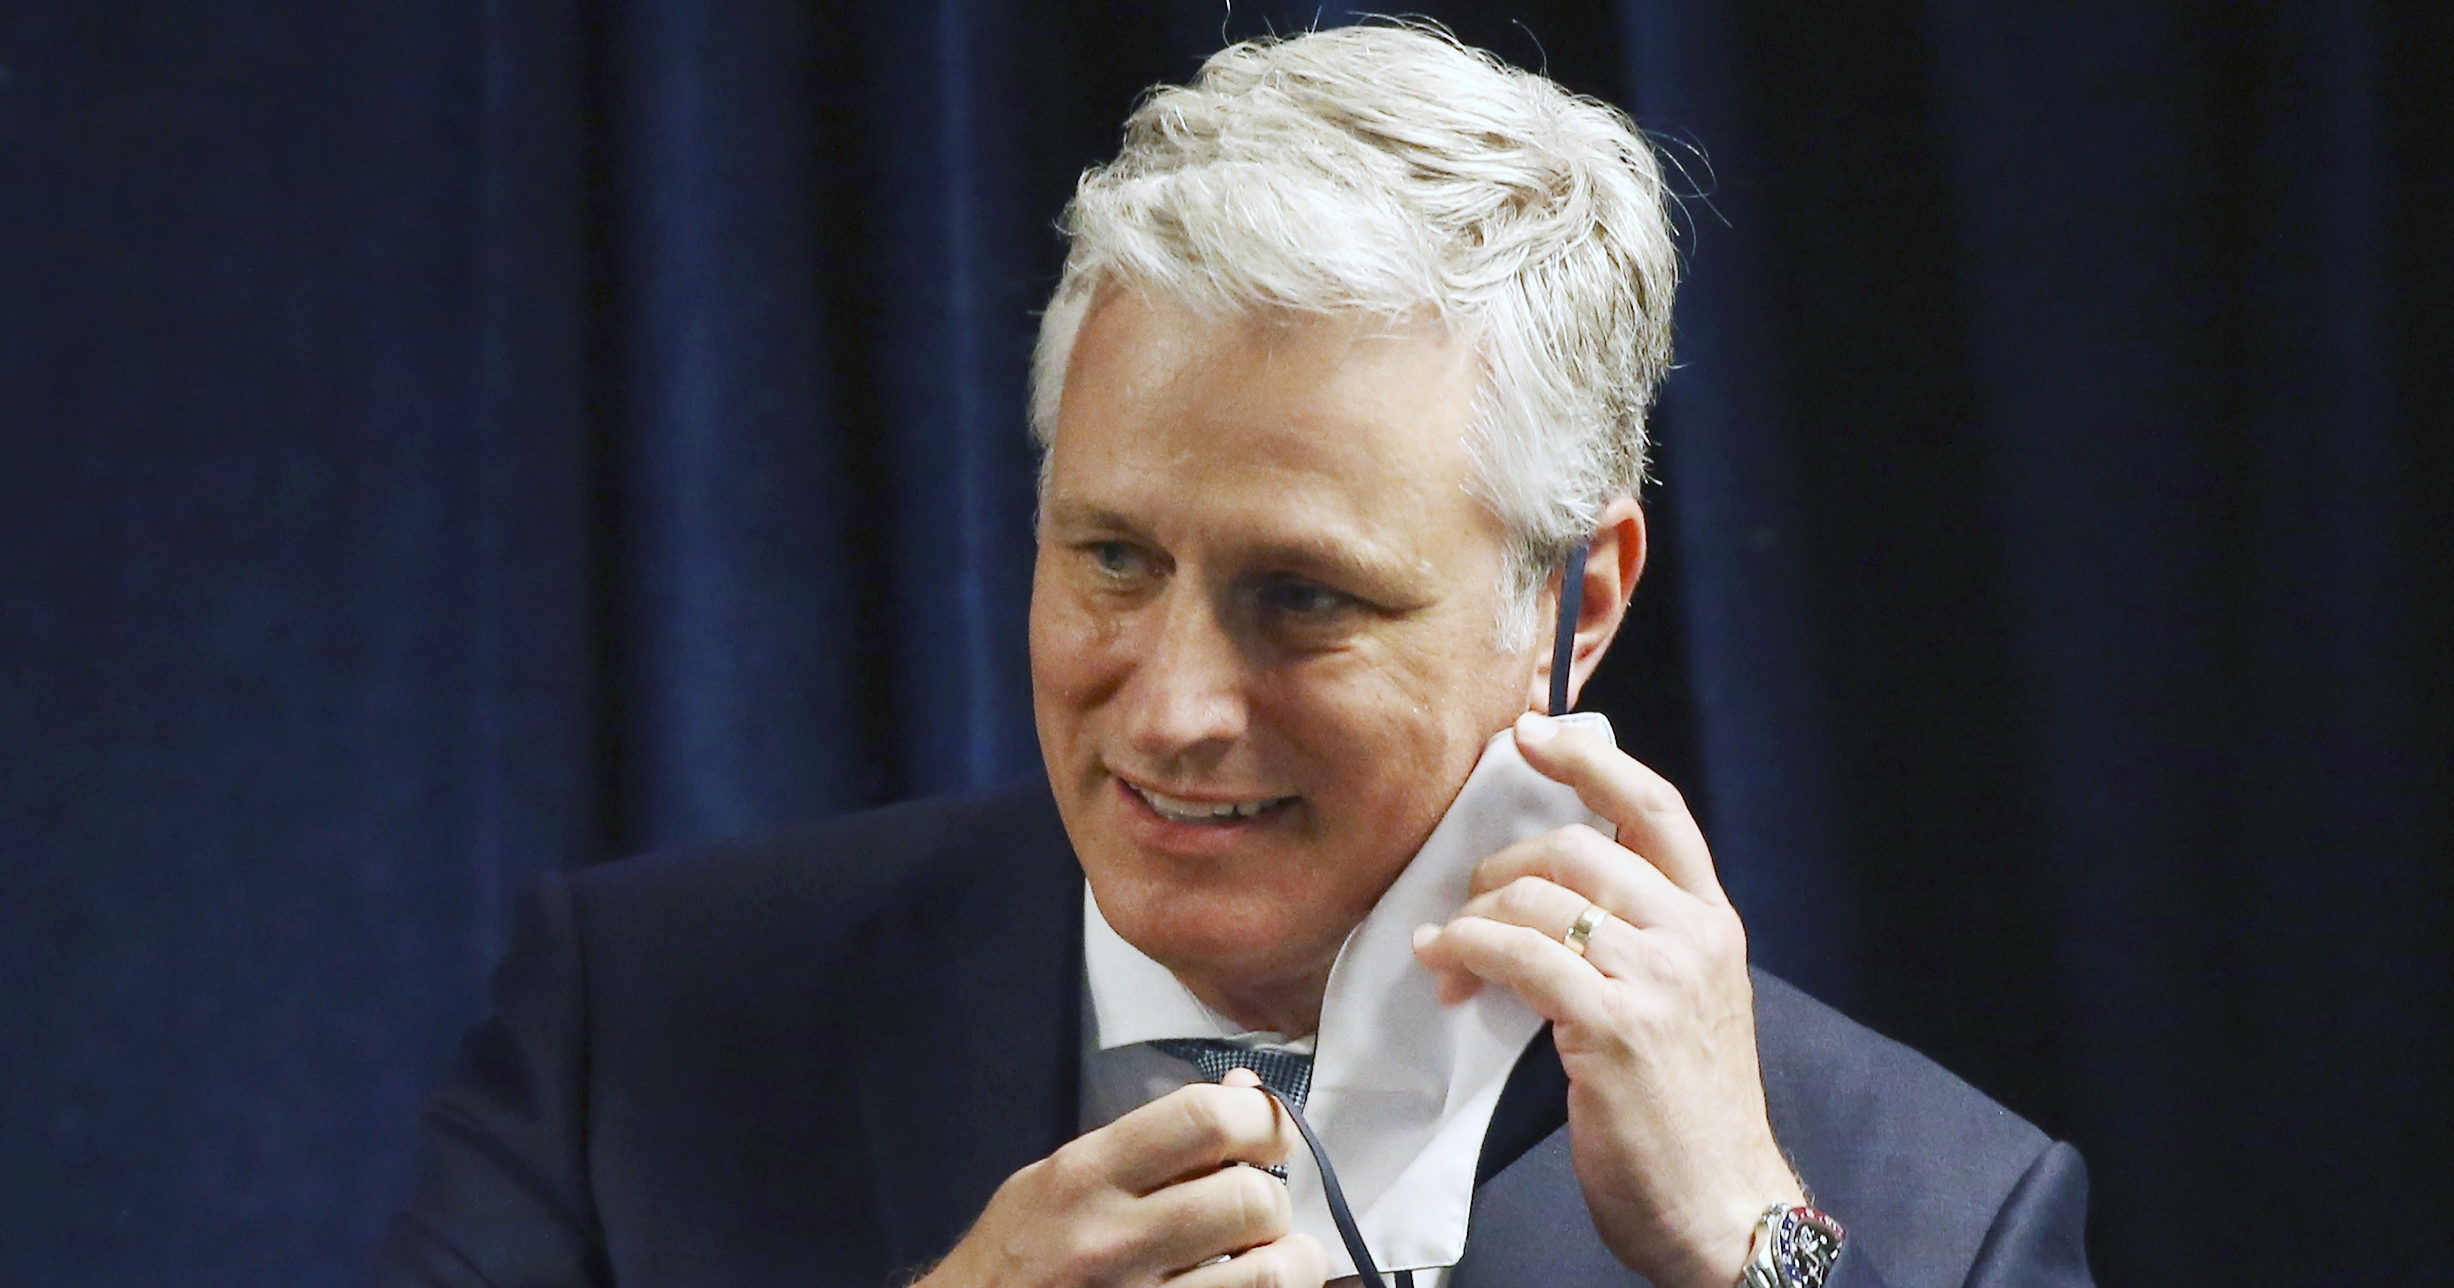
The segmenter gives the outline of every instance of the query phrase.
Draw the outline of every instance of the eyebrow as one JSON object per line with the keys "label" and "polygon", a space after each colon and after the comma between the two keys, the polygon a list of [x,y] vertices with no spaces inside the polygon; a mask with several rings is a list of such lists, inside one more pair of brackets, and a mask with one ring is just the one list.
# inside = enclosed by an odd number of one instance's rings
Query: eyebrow
{"label": "eyebrow", "polygon": [[[1414,562],[1371,543],[1345,543],[1266,533],[1236,548],[1248,562],[1279,567],[1291,572],[1337,582],[1364,590],[1410,597],[1417,593],[1413,584]],[[1147,527],[1112,509],[1079,501],[1056,501],[1049,506],[1046,517],[1051,530],[1066,532],[1103,532],[1146,538]]]}

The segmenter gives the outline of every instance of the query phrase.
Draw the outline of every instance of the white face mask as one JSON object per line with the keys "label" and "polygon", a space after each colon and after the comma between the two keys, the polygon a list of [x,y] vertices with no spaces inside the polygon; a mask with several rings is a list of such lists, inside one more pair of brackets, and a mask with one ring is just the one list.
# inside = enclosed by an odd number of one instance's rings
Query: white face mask
{"label": "white face mask", "polygon": [[[1490,987],[1455,1007],[1438,1001],[1432,975],[1412,953],[1414,928],[1446,921],[1468,900],[1472,872],[1483,859],[1517,842],[1581,821],[1610,837],[1616,828],[1584,807],[1571,788],[1540,775],[1522,760],[1510,730],[1493,735],[1456,799],[1414,859],[1344,944],[1328,978],[1305,1117],[1321,1138],[1369,1249],[1385,1271],[1452,1265],[1462,1252],[1477,1160],[1497,1099],[1518,1058],[1540,1029],[1543,1020],[1507,988]],[[1309,1159],[1297,1159],[1289,1178],[1296,1230],[1315,1235],[1329,1253],[1332,1278],[1356,1272],[1329,1216],[1319,1176]],[[1560,719],[1615,741],[1608,719],[1598,713],[1575,713]]]}

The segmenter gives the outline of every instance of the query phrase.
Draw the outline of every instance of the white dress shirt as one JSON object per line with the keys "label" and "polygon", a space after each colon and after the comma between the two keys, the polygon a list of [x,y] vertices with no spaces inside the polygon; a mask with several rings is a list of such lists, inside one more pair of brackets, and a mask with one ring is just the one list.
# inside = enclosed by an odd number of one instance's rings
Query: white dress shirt
{"label": "white dress shirt", "polygon": [[[1541,1019],[1509,990],[1494,987],[1455,1007],[1437,1001],[1432,975],[1414,959],[1410,937],[1417,926],[1446,921],[1465,903],[1474,866],[1507,845],[1580,820],[1608,834],[1611,827],[1583,807],[1571,789],[1541,776],[1524,763],[1508,730],[1493,736],[1458,797],[1416,856],[1341,948],[1330,975],[1317,1034],[1298,1039],[1244,1031],[1200,1002],[1173,974],[1114,932],[1086,887],[1084,901],[1086,995],[1080,1122],[1089,1131],[1200,1077],[1190,1065],[1142,1044],[1170,1038],[1229,1039],[1313,1055],[1315,1064],[1304,1116],[1324,1144],[1368,1248],[1385,1273],[1413,1270],[1416,1288],[1442,1288],[1465,1243],[1476,1163],[1499,1094],[1515,1062],[1540,1029]],[[1318,1238],[1329,1253],[1332,1279],[1356,1272],[1332,1224],[1313,1160],[1300,1151],[1289,1169],[1294,1228]],[[1606,718],[1582,712],[1565,718],[1610,736]]]}

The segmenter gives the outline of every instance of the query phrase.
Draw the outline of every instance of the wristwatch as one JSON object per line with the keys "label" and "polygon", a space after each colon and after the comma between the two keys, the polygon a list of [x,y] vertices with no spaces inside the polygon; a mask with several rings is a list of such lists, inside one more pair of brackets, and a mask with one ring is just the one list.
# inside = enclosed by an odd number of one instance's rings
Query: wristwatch
{"label": "wristwatch", "polygon": [[1823,1288],[1846,1237],[1843,1227],[1830,1216],[1810,1206],[1777,1203],[1767,1207],[1757,1224],[1738,1288]]}

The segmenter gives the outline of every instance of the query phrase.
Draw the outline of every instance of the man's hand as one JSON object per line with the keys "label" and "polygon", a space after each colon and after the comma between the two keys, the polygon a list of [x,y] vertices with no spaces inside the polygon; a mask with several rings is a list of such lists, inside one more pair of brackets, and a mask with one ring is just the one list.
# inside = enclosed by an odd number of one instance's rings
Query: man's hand
{"label": "man's hand", "polygon": [[1168,1284],[1173,1288],[1319,1288],[1327,1275],[1326,1253],[1311,1236],[1289,1233],[1291,1206],[1284,1184],[1259,1169],[1230,1163],[1283,1163],[1297,1140],[1293,1126],[1249,1071],[1235,1070],[1220,1084],[1188,1085],[1079,1138],[1006,1180],[962,1242],[923,1280],[920,1288]]}
{"label": "man's hand", "polygon": [[[1603,739],[1533,715],[1517,724],[1518,747],[1533,768],[1574,788],[1586,806],[1619,828],[1616,842],[1580,824],[1511,846],[1477,867],[1473,898],[1452,922],[1417,932],[1417,956],[1440,975],[1443,997],[1459,1001],[1487,982],[1509,986],[1549,1021],[1570,1085],[1568,1108],[1574,1164],[1597,1229],[1616,1257],[1663,1288],[1729,1288],[1739,1280],[1754,1223],[1770,1202],[1803,1202],[1800,1185],[1773,1140],[1762,1090],[1743,930],[1718,881],[1703,837],[1674,787]],[[1562,939],[1590,902],[1613,914],[1595,929],[1581,958]]]}

